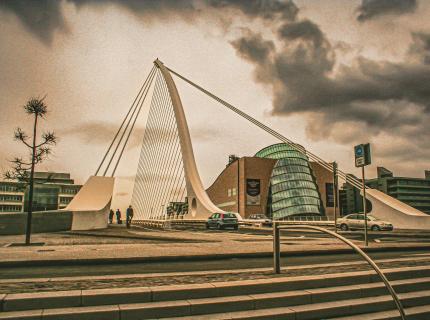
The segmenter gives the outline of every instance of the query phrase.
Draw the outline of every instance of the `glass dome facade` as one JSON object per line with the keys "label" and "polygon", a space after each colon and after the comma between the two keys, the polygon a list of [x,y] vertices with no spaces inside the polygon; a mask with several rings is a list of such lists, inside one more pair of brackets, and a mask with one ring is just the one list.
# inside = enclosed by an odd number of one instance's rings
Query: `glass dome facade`
{"label": "glass dome facade", "polygon": [[285,143],[280,143],[265,148],[256,153],[256,157],[275,159],[278,160],[275,165],[271,175],[268,205],[268,212],[271,213],[273,219],[277,220],[288,216],[299,215],[322,215],[322,206],[319,193],[309,165],[308,157]]}

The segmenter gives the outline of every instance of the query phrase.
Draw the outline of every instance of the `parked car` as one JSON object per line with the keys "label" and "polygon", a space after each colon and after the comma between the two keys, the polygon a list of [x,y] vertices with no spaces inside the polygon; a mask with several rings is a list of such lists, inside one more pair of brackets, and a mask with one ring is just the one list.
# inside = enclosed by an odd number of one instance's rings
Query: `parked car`
{"label": "parked car", "polygon": [[[365,224],[364,214],[350,214],[337,220],[337,227],[344,231],[350,230],[354,230],[363,229]],[[393,225],[389,222],[381,220],[371,215],[367,215],[367,226],[369,230],[376,231],[380,231],[385,230],[389,231],[393,230]]]}
{"label": "parked car", "polygon": [[206,229],[215,228],[219,230],[227,228],[232,228],[235,230],[239,229],[238,228],[238,220],[237,216],[233,213],[213,213],[208,219],[206,223]]}
{"label": "parked car", "polygon": [[251,214],[248,218],[250,221],[251,219],[253,223],[262,225],[263,226],[269,226],[271,227],[273,223],[271,222],[273,221],[263,214]]}

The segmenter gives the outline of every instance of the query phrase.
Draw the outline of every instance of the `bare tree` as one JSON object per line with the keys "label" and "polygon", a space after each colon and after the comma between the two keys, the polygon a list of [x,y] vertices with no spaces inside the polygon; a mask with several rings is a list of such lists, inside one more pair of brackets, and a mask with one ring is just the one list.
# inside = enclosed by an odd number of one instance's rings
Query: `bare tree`
{"label": "bare tree", "polygon": [[47,107],[43,100],[44,98],[40,99],[36,98],[32,98],[24,105],[24,109],[27,114],[34,116],[33,136],[29,137],[19,126],[14,133],[14,139],[23,143],[30,151],[30,155],[27,161],[20,157],[16,157],[11,161],[13,165],[11,170],[6,171],[4,175],[6,179],[17,180],[29,185],[29,200],[26,230],[26,238],[25,243],[29,246],[31,235],[32,209],[33,205],[34,181],[34,172],[35,166],[47,158],[51,153],[51,147],[56,144],[57,140],[54,132],[44,132],[41,137],[42,139],[39,143],[37,140],[37,131],[38,119],[45,119],[47,112]]}

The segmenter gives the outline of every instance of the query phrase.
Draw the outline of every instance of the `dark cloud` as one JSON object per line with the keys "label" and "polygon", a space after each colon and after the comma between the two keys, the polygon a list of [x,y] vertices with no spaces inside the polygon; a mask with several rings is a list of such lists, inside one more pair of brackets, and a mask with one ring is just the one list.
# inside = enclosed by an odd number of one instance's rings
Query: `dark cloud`
{"label": "dark cloud", "polygon": [[[230,11],[237,11],[250,18],[260,18],[271,21],[274,20],[294,20],[298,12],[296,5],[290,0],[285,1],[275,0],[254,0],[250,1],[238,0],[207,0],[203,1],[183,0],[179,1],[175,0],[150,0],[146,1],[140,0],[65,0],[69,3],[73,3],[78,9],[85,7],[90,7],[98,9],[103,9],[109,6],[115,6],[126,10],[142,19],[143,23],[151,23],[155,21],[180,19],[191,23],[206,13],[208,9],[216,10],[216,13],[220,15],[229,14],[233,17],[235,16]],[[15,14],[28,31],[35,35],[46,44],[49,45],[53,38],[55,31],[67,31],[64,15],[61,6],[63,2],[55,0],[40,0],[36,1],[20,0],[0,0],[0,8]],[[206,14],[210,16],[214,12]]]}
{"label": "dark cloud", "polygon": [[395,14],[399,15],[412,12],[417,8],[417,0],[363,0],[362,3],[357,10],[358,12],[357,20],[361,22],[373,19],[373,18],[389,14]]}
{"label": "dark cloud", "polygon": [[299,10],[292,0],[281,1],[277,0],[255,0],[251,1],[245,0],[208,0],[207,2],[210,7],[224,9],[237,9],[247,16],[255,18],[259,17],[266,20],[295,20]]}
{"label": "dark cloud", "polygon": [[[273,98],[273,115],[283,115],[302,114],[308,117],[307,136],[317,140],[331,138],[342,143],[362,142],[367,140],[384,142],[377,137],[388,136],[394,139],[409,139],[426,150],[430,150],[430,140],[418,138],[430,135],[430,65],[426,64],[428,58],[430,37],[426,34],[414,34],[410,52],[414,55],[414,59],[408,57],[405,62],[375,61],[361,57],[356,58],[352,66],[336,66],[335,48],[331,44],[317,25],[307,20],[288,22],[280,26],[277,33],[280,44],[276,48],[259,34],[254,34],[248,29],[241,38],[231,42],[238,55],[255,65],[254,73],[255,79],[272,90]],[[414,153],[422,159],[430,156],[429,152]]]}
{"label": "dark cloud", "polygon": [[413,32],[412,35],[414,41],[410,48],[409,53],[420,62],[424,63],[425,64],[430,65],[430,34],[421,32]]}
{"label": "dark cloud", "polygon": [[137,0],[66,0],[69,2],[73,3],[78,9],[86,6],[102,8],[112,5],[125,9],[139,17],[143,17],[145,22],[150,22],[155,19],[166,18],[188,18],[196,13],[197,10],[194,5],[194,1],[190,0],[183,0],[179,1],[175,0],[151,0],[147,1]]}
{"label": "dark cloud", "polygon": [[231,43],[237,50],[237,51],[241,56],[243,58],[250,61],[259,61],[261,62],[267,60],[268,56],[274,49],[274,43],[271,41],[267,41],[263,39],[261,35],[257,34],[253,34],[250,29],[247,29],[248,37],[244,38],[240,38],[231,42]]}
{"label": "dark cloud", "polygon": [[0,0],[0,8],[16,15],[27,31],[31,32],[40,40],[46,44],[50,44],[53,38],[55,30],[60,30],[64,31],[67,30],[65,21],[61,9],[61,1],[53,0],[40,0],[36,1],[18,0]]}

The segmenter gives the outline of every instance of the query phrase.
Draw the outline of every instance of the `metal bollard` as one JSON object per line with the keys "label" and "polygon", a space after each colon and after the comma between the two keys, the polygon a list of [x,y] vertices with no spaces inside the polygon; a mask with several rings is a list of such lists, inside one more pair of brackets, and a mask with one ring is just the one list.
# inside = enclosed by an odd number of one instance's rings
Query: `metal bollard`
{"label": "metal bollard", "polygon": [[274,222],[273,223],[273,251],[274,257],[273,255],[274,261],[274,271],[277,275],[281,273],[280,262],[280,230],[278,226],[278,223]]}

